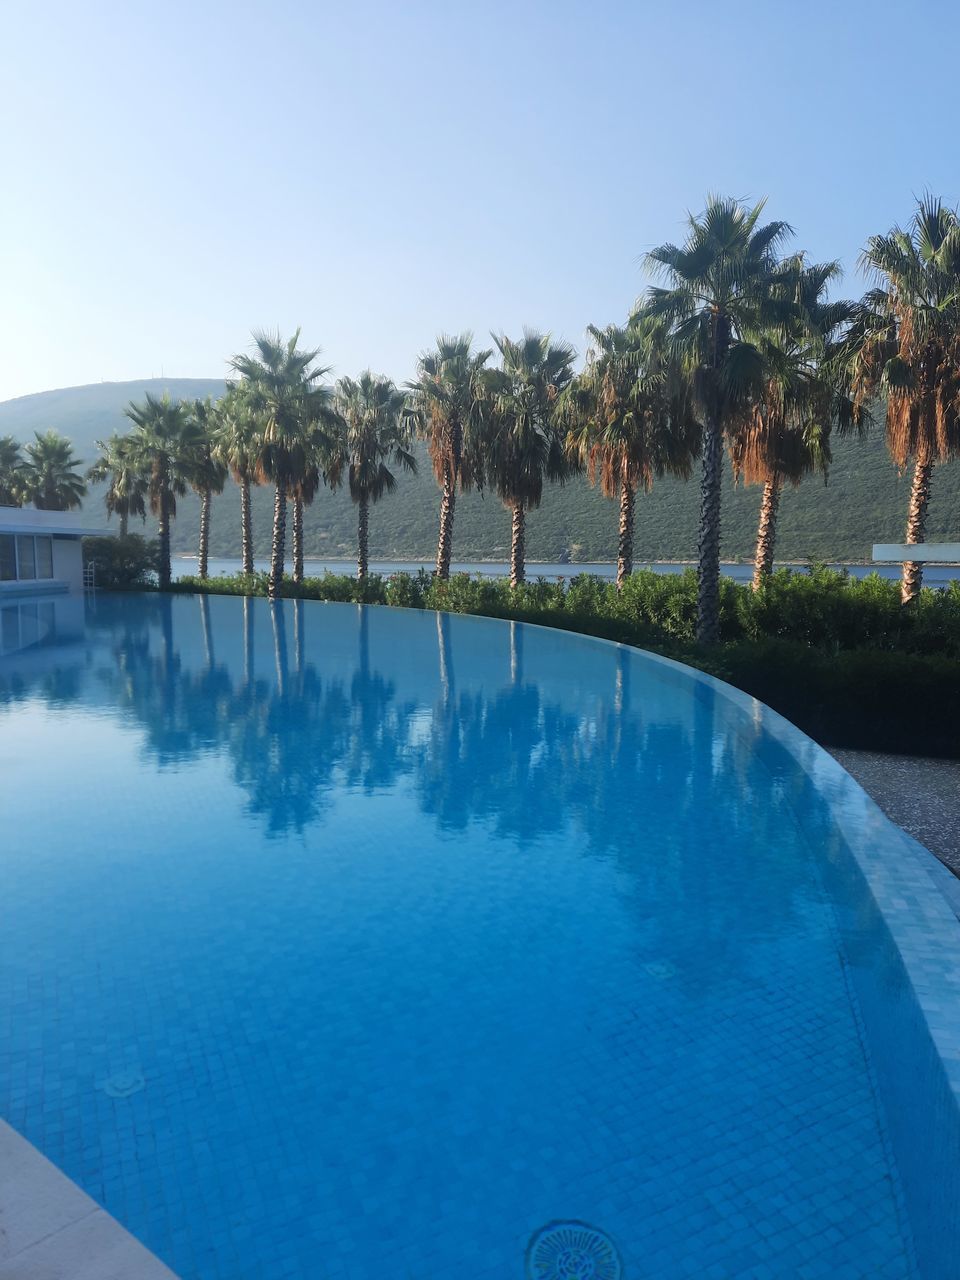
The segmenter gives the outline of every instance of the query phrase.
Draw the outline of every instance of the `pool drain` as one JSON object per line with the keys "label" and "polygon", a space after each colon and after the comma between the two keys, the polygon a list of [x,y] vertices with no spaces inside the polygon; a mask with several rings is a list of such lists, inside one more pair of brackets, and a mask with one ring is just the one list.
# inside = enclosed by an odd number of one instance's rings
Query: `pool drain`
{"label": "pool drain", "polygon": [[527,1247],[526,1268],[527,1280],[621,1280],[622,1266],[619,1253],[610,1238],[594,1227],[580,1221],[556,1221],[548,1224],[535,1233]]}
{"label": "pool drain", "polygon": [[118,1098],[125,1098],[142,1090],[145,1086],[145,1081],[143,1076],[139,1071],[131,1070],[116,1073],[103,1082],[101,1088],[109,1097]]}

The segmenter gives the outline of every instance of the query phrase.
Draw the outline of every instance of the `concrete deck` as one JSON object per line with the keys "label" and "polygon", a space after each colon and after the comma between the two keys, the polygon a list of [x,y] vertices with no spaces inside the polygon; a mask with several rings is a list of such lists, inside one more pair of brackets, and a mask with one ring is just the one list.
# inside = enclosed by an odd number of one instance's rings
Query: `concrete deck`
{"label": "concrete deck", "polygon": [[909,757],[854,750],[832,749],[831,753],[868,793],[889,817],[960,877],[960,760]]}
{"label": "concrete deck", "polygon": [[0,1280],[178,1280],[172,1272],[10,1126],[0,1120]]}

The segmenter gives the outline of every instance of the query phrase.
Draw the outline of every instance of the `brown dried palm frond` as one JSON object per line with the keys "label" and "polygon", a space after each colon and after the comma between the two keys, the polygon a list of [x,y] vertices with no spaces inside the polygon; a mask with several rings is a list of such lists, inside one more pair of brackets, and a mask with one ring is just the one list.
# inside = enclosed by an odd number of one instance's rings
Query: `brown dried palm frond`
{"label": "brown dried palm frond", "polygon": [[853,396],[861,402],[875,395],[887,395],[886,438],[891,457],[901,469],[912,459],[923,464],[946,461],[960,455],[960,218],[929,196],[920,202],[909,229],[894,228],[888,235],[871,237],[862,256],[862,264],[878,279],[879,287],[866,296],[851,353]]}

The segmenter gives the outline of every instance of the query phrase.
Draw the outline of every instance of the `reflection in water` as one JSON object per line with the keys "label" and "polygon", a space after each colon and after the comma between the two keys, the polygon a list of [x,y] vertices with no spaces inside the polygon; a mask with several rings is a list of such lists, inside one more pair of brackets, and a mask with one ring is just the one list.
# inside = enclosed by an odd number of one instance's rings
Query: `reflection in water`
{"label": "reflection in water", "polygon": [[[76,666],[0,673],[0,697],[9,703],[31,695],[49,701],[97,699],[142,726],[145,749],[164,767],[181,767],[210,752],[226,756],[249,813],[261,819],[268,835],[302,834],[323,819],[339,790],[374,794],[405,787],[442,831],[456,833],[475,823],[523,848],[576,827],[583,853],[612,859],[627,872],[637,911],[656,900],[656,948],[677,958],[690,946],[710,946],[719,962],[736,943],[722,911],[704,913],[698,931],[678,926],[694,898],[723,900],[725,885],[742,876],[766,902],[756,904],[772,927],[789,919],[798,885],[810,871],[782,838],[784,825],[804,804],[805,776],[794,768],[773,779],[757,748],[759,729],[745,717],[731,733],[728,714],[718,729],[715,690],[699,684],[666,704],[637,656],[622,648],[598,646],[592,657],[608,675],[606,696],[576,692],[576,665],[559,681],[530,679],[524,650],[533,633],[515,623],[490,629],[491,644],[461,662],[456,652],[468,634],[446,613],[431,621],[436,653],[371,653],[371,609],[278,602],[156,596],[104,601],[88,624],[88,648]],[[429,665],[400,697],[396,684],[413,658]],[[327,650],[331,635],[342,636],[347,647],[338,657]],[[88,651],[94,654],[95,690],[84,675]],[[723,853],[714,858],[702,853],[715,834]],[[748,858],[756,863],[758,846],[769,865],[731,866]]]}

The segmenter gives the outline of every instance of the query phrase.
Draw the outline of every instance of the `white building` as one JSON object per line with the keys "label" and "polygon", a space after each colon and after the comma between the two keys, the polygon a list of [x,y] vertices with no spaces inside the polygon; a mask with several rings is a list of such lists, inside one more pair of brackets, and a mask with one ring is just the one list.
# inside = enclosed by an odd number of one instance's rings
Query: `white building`
{"label": "white building", "polygon": [[27,508],[0,507],[0,594],[4,598],[40,593],[83,592],[83,572],[81,538],[87,535],[102,535],[104,531],[85,526],[80,515],[73,512],[44,511]]}
{"label": "white building", "polygon": [[103,534],[103,530],[86,527],[77,513],[0,507],[0,656],[37,644],[74,638],[83,632],[83,567],[81,538],[86,535]]}

